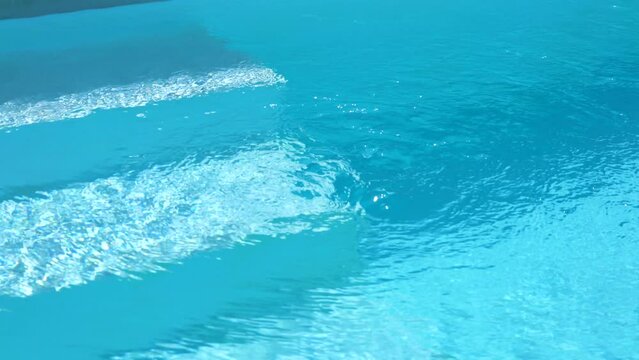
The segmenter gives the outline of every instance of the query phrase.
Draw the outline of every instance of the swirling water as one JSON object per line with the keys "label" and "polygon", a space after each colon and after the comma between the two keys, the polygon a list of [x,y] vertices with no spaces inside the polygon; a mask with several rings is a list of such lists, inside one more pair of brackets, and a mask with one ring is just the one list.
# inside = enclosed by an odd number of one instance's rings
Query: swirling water
{"label": "swirling water", "polygon": [[639,5],[634,1],[380,1],[223,1],[183,0],[0,21],[0,358],[5,359],[576,359],[637,359],[639,340],[639,41]]}

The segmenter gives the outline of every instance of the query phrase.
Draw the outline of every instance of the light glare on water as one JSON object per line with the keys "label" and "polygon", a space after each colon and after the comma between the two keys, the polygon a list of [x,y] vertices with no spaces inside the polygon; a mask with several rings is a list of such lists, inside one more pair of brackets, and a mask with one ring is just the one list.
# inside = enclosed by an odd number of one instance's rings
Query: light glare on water
{"label": "light glare on water", "polygon": [[189,0],[158,2],[0,22],[0,359],[635,359],[639,350],[639,54],[639,6],[631,1],[452,2],[402,1],[238,2]]}

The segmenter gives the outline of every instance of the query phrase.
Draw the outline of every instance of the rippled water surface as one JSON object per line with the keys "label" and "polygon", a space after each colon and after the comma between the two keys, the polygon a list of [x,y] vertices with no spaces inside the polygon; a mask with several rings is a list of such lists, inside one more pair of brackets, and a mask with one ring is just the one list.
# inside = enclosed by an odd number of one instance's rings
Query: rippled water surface
{"label": "rippled water surface", "polygon": [[187,0],[156,2],[0,21],[0,359],[639,359],[639,5],[636,1],[362,1],[243,1]]}

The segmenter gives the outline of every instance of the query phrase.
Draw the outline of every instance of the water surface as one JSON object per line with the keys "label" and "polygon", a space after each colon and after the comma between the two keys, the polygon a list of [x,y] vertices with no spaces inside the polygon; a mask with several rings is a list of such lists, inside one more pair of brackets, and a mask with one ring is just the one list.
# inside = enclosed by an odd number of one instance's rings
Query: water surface
{"label": "water surface", "polygon": [[639,6],[632,1],[449,1],[235,1],[186,0],[143,4],[0,22],[0,356],[9,359],[286,359],[635,359],[639,350],[639,40]]}

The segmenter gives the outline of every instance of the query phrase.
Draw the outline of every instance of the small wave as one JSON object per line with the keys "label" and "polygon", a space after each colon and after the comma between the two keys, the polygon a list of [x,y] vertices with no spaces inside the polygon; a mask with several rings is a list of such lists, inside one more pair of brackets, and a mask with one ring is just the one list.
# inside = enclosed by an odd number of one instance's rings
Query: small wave
{"label": "small wave", "polygon": [[319,159],[307,154],[302,143],[279,141],[245,149],[228,158],[208,158],[202,161],[186,160],[179,164],[150,168],[135,175],[115,176],[63,189],[42,193],[37,197],[21,198],[0,202],[0,295],[29,296],[39,289],[48,288],[60,289],[94,280],[99,274],[108,273],[127,277],[130,273],[162,270],[161,265],[177,261],[195,252],[245,243],[249,236],[281,236],[311,229],[319,217],[337,215],[346,210],[346,203],[336,200],[335,182],[338,176],[349,170],[344,162]]}
{"label": "small wave", "polygon": [[122,86],[101,88],[84,93],[64,95],[52,100],[45,100],[32,103],[23,103],[12,101],[0,105],[0,129],[17,127],[42,122],[49,122],[72,118],[80,118],[85,117],[98,110],[139,107],[154,102],[182,99],[217,91],[223,91],[236,88],[269,86],[286,82],[285,78],[269,68],[257,66],[245,66],[196,76],[183,74],[173,76],[167,79],[150,82],[145,82]]}

